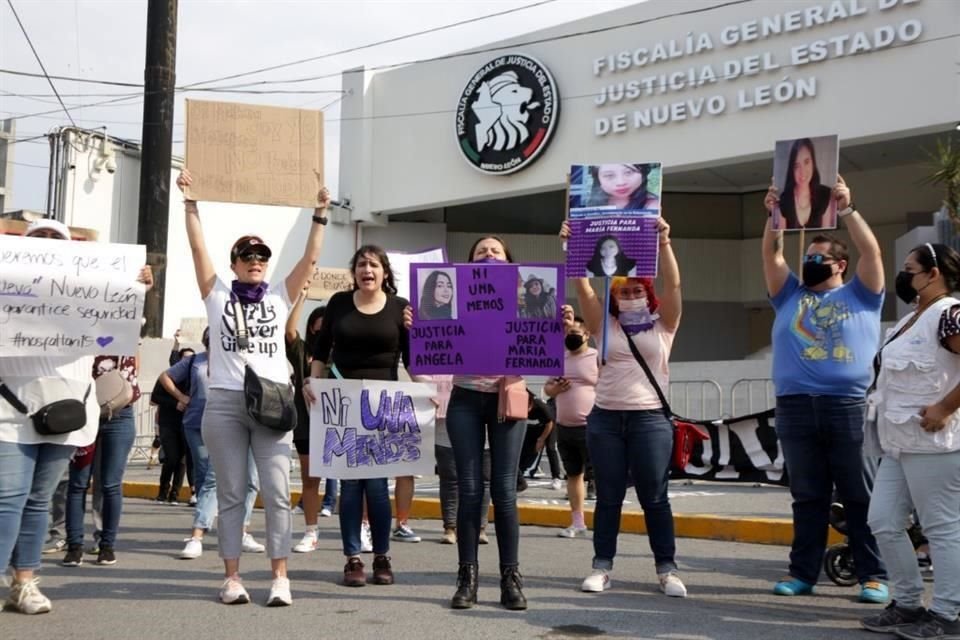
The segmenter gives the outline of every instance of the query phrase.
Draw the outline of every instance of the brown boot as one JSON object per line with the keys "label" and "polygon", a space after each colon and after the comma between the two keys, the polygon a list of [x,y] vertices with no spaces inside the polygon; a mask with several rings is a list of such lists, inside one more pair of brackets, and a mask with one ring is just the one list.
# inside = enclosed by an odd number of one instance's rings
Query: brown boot
{"label": "brown boot", "polygon": [[351,587],[361,587],[366,585],[366,578],[364,570],[364,565],[359,558],[353,557],[348,559],[348,561],[344,568],[344,574],[343,585]]}
{"label": "brown boot", "polygon": [[377,585],[390,585],[394,584],[394,576],[391,565],[390,558],[385,555],[378,555],[374,557],[373,566],[373,582]]}

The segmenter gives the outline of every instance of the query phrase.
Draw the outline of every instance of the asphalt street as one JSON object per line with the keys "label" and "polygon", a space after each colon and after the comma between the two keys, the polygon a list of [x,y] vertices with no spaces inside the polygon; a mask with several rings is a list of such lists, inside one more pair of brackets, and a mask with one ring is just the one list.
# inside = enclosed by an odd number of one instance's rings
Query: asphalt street
{"label": "asphalt street", "polygon": [[[353,639],[480,638],[652,638],[676,640],[767,639],[867,639],[875,637],[858,628],[858,618],[879,608],[855,602],[856,590],[821,583],[815,595],[791,598],[772,596],[772,583],[786,572],[786,547],[688,539],[678,539],[678,562],[690,596],[685,599],[670,599],[658,592],[650,550],[645,536],[621,535],[612,589],[602,594],[581,593],[578,586],[591,567],[592,545],[588,539],[558,539],[555,528],[523,527],[521,542],[521,565],[530,606],[527,612],[509,612],[500,608],[495,537],[481,551],[480,605],[474,609],[455,613],[446,607],[455,583],[456,548],[438,544],[441,523],[428,519],[411,523],[424,539],[420,544],[394,543],[391,552],[398,583],[389,587],[348,588],[338,585],[343,565],[336,517],[321,519],[321,549],[311,554],[291,554],[290,571],[294,603],[290,608],[264,608],[270,582],[266,556],[245,554],[241,569],[253,603],[228,607],[217,602],[222,565],[216,555],[216,534],[210,534],[202,558],[190,561],[176,559],[191,521],[190,508],[127,498],[117,548],[118,564],[102,568],[89,561],[77,568],[60,567],[60,556],[44,556],[41,588],[55,603],[52,613],[32,617],[6,611],[0,615],[0,637],[23,640],[124,638],[178,640],[190,638],[349,638]],[[263,515],[255,513],[253,533],[263,540]],[[302,520],[295,516],[295,537],[302,533]]]}

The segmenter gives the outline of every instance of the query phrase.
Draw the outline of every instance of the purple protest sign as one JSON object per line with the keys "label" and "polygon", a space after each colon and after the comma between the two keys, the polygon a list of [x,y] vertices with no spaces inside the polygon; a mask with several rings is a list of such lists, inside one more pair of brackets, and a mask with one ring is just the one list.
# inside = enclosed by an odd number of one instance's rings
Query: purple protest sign
{"label": "purple protest sign", "polygon": [[569,277],[637,276],[642,277],[655,277],[657,273],[658,251],[657,221],[660,216],[662,175],[660,163],[576,165],[571,167],[568,218],[571,234],[567,244],[566,272]]}
{"label": "purple protest sign", "polygon": [[564,302],[564,268],[560,265],[495,263],[472,263],[468,264],[413,264],[410,269],[411,297],[415,319],[410,333],[411,353],[410,371],[414,374],[523,375],[562,375],[564,351],[560,305]]}

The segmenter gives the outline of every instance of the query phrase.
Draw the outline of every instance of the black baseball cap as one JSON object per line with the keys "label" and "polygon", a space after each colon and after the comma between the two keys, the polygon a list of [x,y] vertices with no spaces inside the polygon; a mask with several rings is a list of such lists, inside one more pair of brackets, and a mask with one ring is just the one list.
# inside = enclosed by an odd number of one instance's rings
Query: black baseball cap
{"label": "black baseball cap", "polygon": [[238,239],[232,247],[230,256],[231,263],[236,261],[240,256],[249,253],[257,253],[269,258],[272,256],[272,252],[260,237],[252,235],[245,235]]}

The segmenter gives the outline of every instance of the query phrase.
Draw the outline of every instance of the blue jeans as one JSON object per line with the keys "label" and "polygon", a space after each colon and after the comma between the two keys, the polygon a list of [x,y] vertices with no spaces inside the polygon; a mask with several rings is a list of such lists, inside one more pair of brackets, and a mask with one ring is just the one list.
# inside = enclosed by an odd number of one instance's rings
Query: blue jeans
{"label": "blue jeans", "polygon": [[372,537],[374,555],[389,553],[390,531],[392,515],[387,478],[357,480],[341,480],[341,489],[339,519],[344,555],[348,557],[358,556],[361,552],[361,526],[363,514],[363,501],[365,495]]}
{"label": "blue jeans", "polygon": [[99,457],[95,462],[82,468],[71,467],[68,492],[66,525],[68,545],[82,545],[84,534],[83,522],[86,504],[86,496],[94,466],[99,464],[102,499],[102,528],[100,540],[101,547],[114,548],[122,510],[122,481],[129,455],[135,439],[136,431],[133,409],[128,406],[117,413],[109,420],[101,420],[96,443]]}
{"label": "blue jeans", "polygon": [[335,511],[338,493],[338,481],[333,478],[326,478],[324,492],[321,508],[325,508],[332,512]]}
{"label": "blue jeans", "polygon": [[[184,435],[191,453],[192,460],[194,465],[194,480],[197,487],[197,501],[194,514],[193,528],[207,531],[212,528],[218,511],[218,505],[216,491],[216,476],[209,459],[209,453],[203,441],[200,429],[184,428]],[[259,487],[255,466],[252,456],[248,459],[249,477],[245,505],[244,525],[249,526]]]}
{"label": "blue jeans", "polygon": [[792,499],[794,536],[790,557],[789,575],[810,584],[815,584],[819,577],[826,549],[832,493],[835,486],[845,510],[850,545],[859,581],[886,580],[887,576],[874,537],[867,524],[870,490],[865,479],[864,459],[862,454],[864,410],[865,402],[861,397],[790,395],[776,398],[776,432],[783,451]]}
{"label": "blue jeans", "polygon": [[19,570],[31,570],[40,567],[42,546],[46,537],[50,502],[51,497],[65,471],[75,447],[49,443],[27,444],[0,442],[0,571],[4,571],[8,565]]}
{"label": "blue jeans", "polygon": [[594,551],[593,568],[611,570],[616,553],[622,508],[628,481],[632,480],[644,515],[649,543],[654,556],[657,574],[676,570],[674,522],[668,495],[669,468],[674,429],[661,410],[610,410],[594,407],[587,419],[587,443],[590,458],[593,464],[597,498],[594,515]]}
{"label": "blue jeans", "polygon": [[446,415],[447,429],[455,458],[458,483],[457,540],[460,563],[476,563],[478,559],[479,532],[482,520],[482,508],[485,490],[484,471],[484,449],[488,437],[490,464],[489,490],[494,506],[494,520],[501,567],[516,567],[519,563],[519,526],[516,490],[519,460],[526,430],[526,421],[498,421],[498,394],[474,391],[454,386]]}

